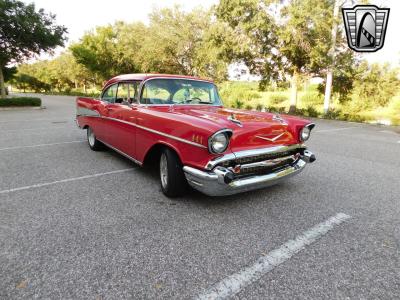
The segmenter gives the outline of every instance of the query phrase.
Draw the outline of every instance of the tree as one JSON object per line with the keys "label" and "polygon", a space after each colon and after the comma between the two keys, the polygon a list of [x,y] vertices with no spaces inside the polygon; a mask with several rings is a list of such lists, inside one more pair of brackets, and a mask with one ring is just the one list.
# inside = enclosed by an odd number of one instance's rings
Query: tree
{"label": "tree", "polygon": [[400,90],[400,81],[398,77],[398,70],[390,68],[389,64],[381,65],[377,63],[370,65],[364,60],[357,69],[357,71],[353,85],[351,104],[354,111],[358,111],[386,106],[389,102],[391,98],[395,96]]}
{"label": "tree", "polygon": [[63,46],[67,29],[63,26],[59,26],[55,24],[55,15],[45,13],[43,9],[36,11],[34,4],[26,4],[20,1],[14,0],[0,0],[0,80],[1,96],[5,97],[5,91],[3,70],[8,63],[13,62],[20,62],[35,55],[39,54],[43,51],[48,51],[57,46]]}
{"label": "tree", "polygon": [[85,34],[78,43],[71,45],[70,49],[77,62],[83,65],[90,71],[99,76],[103,81],[108,79],[113,76],[123,73],[139,72],[140,68],[137,61],[138,56],[142,47],[141,45],[142,41],[146,36],[145,27],[144,23],[140,23],[127,24],[123,22],[117,22],[116,24],[101,27],[97,27],[95,31],[92,31]]}
{"label": "tree", "polygon": [[218,45],[214,44],[211,38],[212,31],[215,30],[216,23],[211,20],[211,15],[208,11],[198,8],[188,12],[183,11],[178,5],[171,8],[165,8],[158,10],[154,10],[150,15],[150,22],[147,35],[143,40],[143,45],[144,51],[141,52],[142,70],[146,72],[158,72],[173,73],[196,76],[212,77],[217,80],[221,80],[226,78],[227,70],[227,62],[220,58]]}
{"label": "tree", "polygon": [[95,31],[87,32],[81,40],[70,47],[72,53],[78,63],[84,66],[103,80],[122,73],[143,72],[170,73],[210,77],[219,80],[225,79],[227,74],[227,62],[221,58],[220,49],[211,38],[211,32],[216,30],[217,23],[211,20],[210,12],[200,9],[196,9],[190,12],[186,12],[176,6],[172,8],[155,9],[150,15],[150,21],[148,26],[140,22],[130,23],[118,22],[112,25],[97,27]]}
{"label": "tree", "polygon": [[[222,0],[216,9],[216,15],[221,22],[228,24],[235,34],[237,41],[231,49],[226,51],[232,61],[242,61],[256,74],[262,75],[264,84],[272,79],[280,81],[290,79],[291,85],[291,91],[290,111],[296,110],[298,86],[303,79],[307,79],[311,76],[320,76],[325,74],[327,66],[332,62],[329,53],[332,37],[331,25],[333,21],[333,0],[293,0],[289,1],[257,0]],[[227,36],[232,37],[232,33],[227,31]]]}
{"label": "tree", "polygon": [[275,80],[283,77],[281,70],[280,60],[275,47],[278,41],[277,32],[278,27],[274,18],[268,10],[273,0],[268,1],[258,0],[221,0],[219,4],[215,8],[215,15],[220,23],[213,34],[214,41],[221,47],[221,55],[230,62],[244,62],[253,74],[262,75],[263,80],[262,84],[273,79]]}

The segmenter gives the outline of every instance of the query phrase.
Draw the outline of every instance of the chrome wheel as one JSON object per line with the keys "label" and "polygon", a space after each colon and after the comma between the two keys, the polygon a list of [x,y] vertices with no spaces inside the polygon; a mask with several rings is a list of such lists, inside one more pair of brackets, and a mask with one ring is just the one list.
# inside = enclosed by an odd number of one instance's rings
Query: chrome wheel
{"label": "chrome wheel", "polygon": [[166,189],[168,184],[168,170],[167,157],[165,153],[164,152],[161,156],[160,161],[160,174],[161,184],[164,189]]}
{"label": "chrome wheel", "polygon": [[94,147],[95,143],[95,136],[91,128],[89,127],[87,130],[87,134],[89,145],[92,147]]}

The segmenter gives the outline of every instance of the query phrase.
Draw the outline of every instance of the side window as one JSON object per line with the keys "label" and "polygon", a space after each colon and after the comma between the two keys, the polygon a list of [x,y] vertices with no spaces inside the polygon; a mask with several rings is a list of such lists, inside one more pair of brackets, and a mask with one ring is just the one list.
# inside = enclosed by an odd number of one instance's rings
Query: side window
{"label": "side window", "polygon": [[129,89],[128,83],[120,83],[118,86],[118,88],[116,100],[115,102],[118,103],[128,102],[129,94],[128,88]]}
{"label": "side window", "polygon": [[104,101],[111,102],[109,103],[114,103],[116,98],[117,90],[117,84],[115,84],[111,86],[107,88],[107,89],[102,95],[101,99]]}

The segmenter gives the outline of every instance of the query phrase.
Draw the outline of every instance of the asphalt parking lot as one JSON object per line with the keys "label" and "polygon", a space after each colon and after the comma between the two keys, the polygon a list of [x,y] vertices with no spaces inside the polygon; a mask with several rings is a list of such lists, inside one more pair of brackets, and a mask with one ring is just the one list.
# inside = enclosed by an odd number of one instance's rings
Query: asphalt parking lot
{"label": "asphalt parking lot", "polygon": [[42,96],[46,110],[0,111],[0,299],[34,298],[65,299],[204,299],[215,296],[240,299],[400,299],[400,134],[393,128],[335,121],[316,120],[317,126],[308,144],[318,159],[301,174],[279,185],[263,190],[222,198],[210,198],[194,191],[181,200],[170,200],[161,193],[157,177],[151,172],[141,169],[111,150],[92,152],[85,141],[85,132],[77,128],[74,122],[75,106],[74,97]]}

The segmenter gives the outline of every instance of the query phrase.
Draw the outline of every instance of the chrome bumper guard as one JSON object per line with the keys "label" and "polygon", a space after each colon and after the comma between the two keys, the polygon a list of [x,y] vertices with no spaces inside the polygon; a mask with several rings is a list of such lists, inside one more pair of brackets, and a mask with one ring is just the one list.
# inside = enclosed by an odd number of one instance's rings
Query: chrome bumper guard
{"label": "chrome bumper guard", "polygon": [[218,166],[211,171],[204,171],[187,166],[183,167],[186,178],[190,186],[203,193],[210,196],[224,196],[264,188],[276,184],[284,180],[301,172],[305,168],[306,164],[315,161],[315,155],[306,149],[301,156],[293,163],[284,168],[271,173],[259,175],[251,175],[244,177],[234,179],[234,174],[226,168]]}

